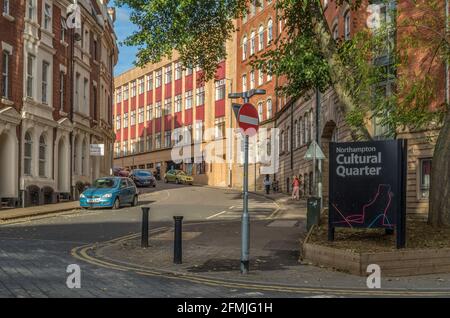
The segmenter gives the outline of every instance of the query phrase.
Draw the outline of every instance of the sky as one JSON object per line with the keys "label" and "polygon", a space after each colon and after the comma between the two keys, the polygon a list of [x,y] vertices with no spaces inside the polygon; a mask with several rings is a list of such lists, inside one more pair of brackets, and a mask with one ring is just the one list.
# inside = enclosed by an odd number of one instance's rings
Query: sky
{"label": "sky", "polygon": [[123,6],[125,7],[116,7],[116,14],[115,31],[118,38],[119,53],[119,57],[118,62],[114,70],[114,75],[116,76],[134,67],[133,63],[137,52],[137,47],[129,47],[120,43],[134,31],[137,30],[136,26],[129,21],[129,16],[130,8]]}

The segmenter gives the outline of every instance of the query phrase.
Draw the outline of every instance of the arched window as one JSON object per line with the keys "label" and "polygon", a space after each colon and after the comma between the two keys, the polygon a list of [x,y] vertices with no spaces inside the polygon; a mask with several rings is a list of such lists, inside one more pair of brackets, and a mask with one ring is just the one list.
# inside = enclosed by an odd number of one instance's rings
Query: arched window
{"label": "arched window", "polygon": [[269,19],[267,27],[267,43],[270,44],[273,39],[273,24],[272,19]]}
{"label": "arched window", "polygon": [[263,50],[264,46],[264,29],[263,25],[261,25],[259,26],[258,35],[258,51],[259,51]]}
{"label": "arched window", "polygon": [[296,119],[294,125],[295,129],[295,133],[294,131],[295,137],[295,148],[298,148],[299,146],[299,133],[298,122]]}
{"label": "arched window", "polygon": [[81,166],[82,170],[81,171],[81,175],[86,175],[87,171],[86,170],[86,140],[83,140],[81,152]]}
{"label": "arched window", "polygon": [[267,119],[273,118],[272,117],[272,101],[273,100],[269,99],[267,101]]}
{"label": "arched window", "polygon": [[244,35],[242,43],[242,60],[245,60],[247,57],[247,37]]}
{"label": "arched window", "polygon": [[338,24],[336,23],[333,28],[332,31],[332,35],[334,40],[337,40],[339,36],[338,29]]}
{"label": "arched window", "polygon": [[303,120],[301,116],[299,119],[299,141],[300,145],[303,145],[304,143],[303,138],[304,134],[303,129]]}
{"label": "arched window", "polygon": [[313,139],[315,134],[314,131],[314,112],[311,110],[309,114],[310,116],[310,129],[309,127],[310,131],[309,133],[310,141],[314,140]]}
{"label": "arched window", "polygon": [[46,177],[46,167],[47,149],[46,140],[44,136],[45,135],[41,135],[39,141],[39,176],[42,177]]}
{"label": "arched window", "polygon": [[303,126],[304,134],[304,140],[306,144],[309,140],[309,134],[308,115],[307,112],[304,116],[304,128]]}
{"label": "arched window", "polygon": [[31,175],[32,157],[32,145],[33,147],[32,137],[30,133],[26,132],[25,136],[24,145],[24,174],[27,175]]}
{"label": "arched window", "polygon": [[255,36],[255,31],[253,31],[251,32],[250,45],[250,55],[254,55],[255,53],[255,43],[256,45]]}
{"label": "arched window", "polygon": [[344,18],[344,34],[345,40],[349,40],[350,39],[351,27],[351,22],[350,18],[351,18],[350,14],[350,10],[349,10],[345,13]]}

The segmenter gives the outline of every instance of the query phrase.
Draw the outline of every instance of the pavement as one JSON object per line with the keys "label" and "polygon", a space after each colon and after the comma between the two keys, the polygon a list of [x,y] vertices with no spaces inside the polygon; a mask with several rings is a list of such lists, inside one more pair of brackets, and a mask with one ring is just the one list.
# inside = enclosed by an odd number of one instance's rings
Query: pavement
{"label": "pavement", "polygon": [[0,221],[4,221],[16,219],[36,216],[68,211],[73,210],[79,208],[79,201],[71,201],[70,202],[66,202],[54,204],[42,205],[23,208],[15,208],[11,209],[7,208],[0,209]]}

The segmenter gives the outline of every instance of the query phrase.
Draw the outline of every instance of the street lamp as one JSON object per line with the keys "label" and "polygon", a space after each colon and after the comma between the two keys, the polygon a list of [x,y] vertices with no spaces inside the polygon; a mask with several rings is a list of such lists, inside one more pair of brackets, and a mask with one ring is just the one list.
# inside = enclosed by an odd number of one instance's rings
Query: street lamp
{"label": "street lamp", "polygon": [[[243,206],[243,210],[241,226],[241,236],[242,234],[241,243],[241,254],[240,269],[242,274],[247,274],[249,270],[249,229],[250,225],[249,221],[248,204],[248,160],[249,140],[249,136],[245,134],[244,145],[244,163]],[[244,103],[249,103],[251,97],[255,95],[261,95],[266,94],[266,91],[262,89],[252,89],[252,90],[240,93],[231,93],[227,96],[231,99],[243,98]]]}

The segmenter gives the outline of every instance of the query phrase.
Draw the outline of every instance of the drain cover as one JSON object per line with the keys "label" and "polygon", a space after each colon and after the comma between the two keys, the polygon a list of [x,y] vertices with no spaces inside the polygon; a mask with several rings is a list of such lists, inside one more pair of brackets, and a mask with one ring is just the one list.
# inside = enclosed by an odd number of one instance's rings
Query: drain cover
{"label": "drain cover", "polygon": [[299,221],[295,220],[276,220],[266,225],[269,227],[293,227],[297,226],[297,225]]}

